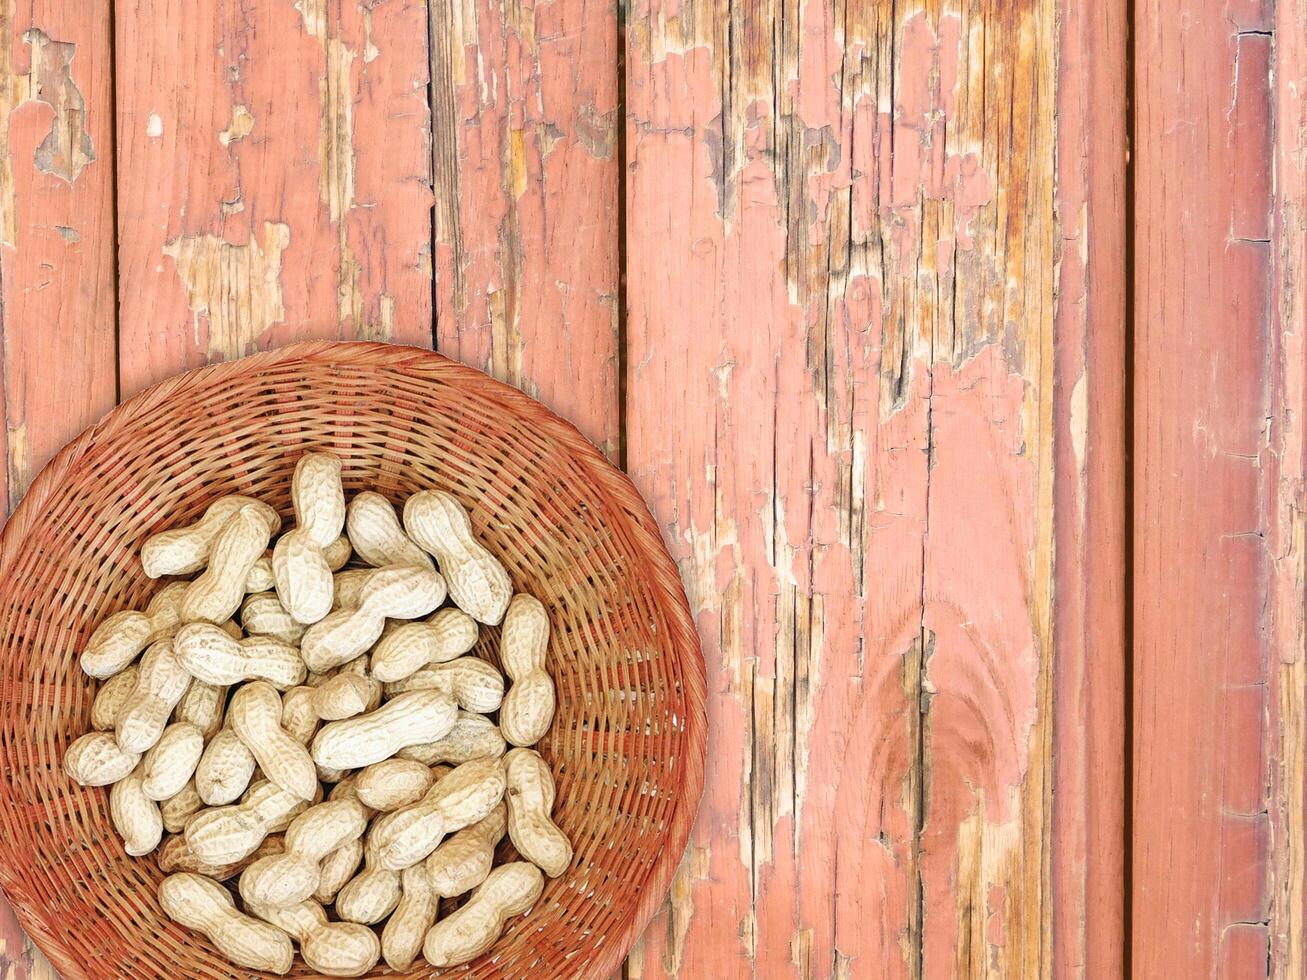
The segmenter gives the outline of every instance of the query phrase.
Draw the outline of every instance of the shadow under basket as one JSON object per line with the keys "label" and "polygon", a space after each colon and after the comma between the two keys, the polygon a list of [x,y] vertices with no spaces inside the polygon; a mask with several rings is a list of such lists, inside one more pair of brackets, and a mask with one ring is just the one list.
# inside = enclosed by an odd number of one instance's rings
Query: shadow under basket
{"label": "shadow under basket", "polygon": [[[436,971],[419,958],[406,976],[604,978],[611,976],[667,894],[702,793],[706,729],[704,662],[680,580],[649,512],[629,481],[569,424],[520,392],[427,350],[379,344],[311,342],[180,375],[132,398],[72,442],[42,471],[0,537],[0,834],[0,883],[28,933],[66,978],[220,978],[264,976],[230,966],[206,938],[167,919],[159,905],[157,856],[128,857],[108,816],[108,789],[82,789],[60,767],[66,746],[87,730],[97,683],[81,673],[77,657],[94,627],[117,609],[141,608],[161,584],[145,578],[137,554],[148,534],[195,521],[214,498],[235,492],[262,498],[290,517],[289,485],[295,462],[306,451],[328,450],[342,457],[346,493],[374,488],[396,503],[420,488],[448,489],[469,508],[477,535],[505,565],[516,587],[544,601],[552,626],[549,667],[558,689],[558,712],[540,747],[558,782],[555,818],[575,846],[574,862],[525,916],[514,918],[492,951],[464,967]],[[480,654],[495,659],[499,629],[487,627]],[[293,976],[314,975],[297,956]],[[381,963],[372,975],[395,975]]]}

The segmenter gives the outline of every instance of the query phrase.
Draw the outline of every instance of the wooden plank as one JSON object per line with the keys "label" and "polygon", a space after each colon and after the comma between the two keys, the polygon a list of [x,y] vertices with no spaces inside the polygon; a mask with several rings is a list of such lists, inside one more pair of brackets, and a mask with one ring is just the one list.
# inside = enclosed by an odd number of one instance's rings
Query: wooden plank
{"label": "wooden plank", "polygon": [[1051,637],[1052,632],[1054,3],[978,6],[947,14],[937,4],[731,3],[706,8],[647,0],[631,9],[627,63],[629,353],[628,462],[682,568],[706,645],[714,738],[703,810],[667,910],[647,936],[630,976],[1035,976],[1050,971]]}
{"label": "wooden plank", "polygon": [[185,368],[296,340],[325,337],[384,339],[431,345],[431,207],[426,4],[418,0],[359,3],[346,0],[141,0],[117,10],[119,258],[121,282],[121,369],[124,395]]}
{"label": "wooden plank", "polygon": [[563,0],[532,5],[485,0],[431,3],[438,349],[519,387],[561,413],[610,456],[617,458],[620,427],[618,351],[618,75],[616,3]]}
{"label": "wooden plank", "polygon": [[54,0],[6,0],[0,6],[0,232],[0,279],[3,303],[3,435],[6,464],[2,479],[8,508],[13,508],[36,472],[57,449],[114,403],[115,391],[112,81],[108,2],[94,2],[72,5]]}
{"label": "wooden plank", "polygon": [[1134,725],[1133,968],[1137,976],[1265,977],[1268,959],[1268,569],[1265,456],[1272,410],[1270,391],[1269,273],[1271,4],[1257,0],[1210,2],[1148,0],[1136,5],[1135,403],[1134,410]]}
{"label": "wooden plank", "polygon": [[1089,980],[1124,976],[1125,921],[1126,649],[1125,618],[1126,373],[1127,219],[1127,4],[1122,0],[1064,0],[1060,7],[1057,211],[1060,221],[1055,364],[1055,551],[1054,796],[1052,850],[1053,976]]}
{"label": "wooden plank", "polygon": [[[11,511],[43,464],[69,439],[113,405],[115,394],[114,242],[113,197],[114,161],[109,2],[62,3],[57,0],[3,0],[0,4],[0,308],[3,328],[2,403],[5,464],[0,476],[6,510]],[[21,930],[9,905],[0,895],[0,974],[19,980],[54,978],[54,970]]]}
{"label": "wooden plank", "polygon": [[1303,598],[1307,591],[1307,556],[1303,537],[1307,514],[1307,437],[1304,433],[1304,414],[1307,410],[1307,217],[1307,113],[1302,95],[1307,89],[1307,4],[1301,0],[1278,0],[1275,12],[1274,150],[1275,192],[1272,228],[1272,381],[1270,440],[1262,455],[1266,470],[1267,506],[1267,547],[1271,560],[1269,617],[1272,691],[1270,708],[1271,774],[1270,936],[1272,977],[1291,978],[1307,975],[1307,656],[1307,614]]}

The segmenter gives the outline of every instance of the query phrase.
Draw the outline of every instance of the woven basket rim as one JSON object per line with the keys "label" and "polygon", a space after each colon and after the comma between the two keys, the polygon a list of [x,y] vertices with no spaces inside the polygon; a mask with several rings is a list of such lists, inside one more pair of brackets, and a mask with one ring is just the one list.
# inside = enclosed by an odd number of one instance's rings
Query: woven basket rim
{"label": "woven basket rim", "polygon": [[[58,486],[95,442],[131,426],[137,417],[186,388],[246,373],[254,373],[294,361],[369,362],[378,367],[396,366],[416,360],[434,362],[456,379],[457,385],[500,403],[506,410],[539,426],[601,485],[604,493],[631,522],[657,594],[655,601],[667,617],[671,639],[684,668],[686,755],[681,770],[683,805],[676,809],[667,829],[666,845],[639,888],[639,900],[621,931],[588,962],[581,977],[605,980],[618,968],[663,903],[687,845],[703,794],[708,726],[706,667],[693,617],[677,568],[665,547],[659,526],[628,475],[616,467],[570,422],[516,388],[433,350],[414,346],[367,341],[304,341],[183,372],[150,386],[116,405],[66,444],[43,466],[0,531],[0,592],[5,588],[10,566],[31,525]],[[41,907],[29,903],[20,878],[7,863],[0,862],[0,885],[25,931],[61,974],[69,978],[89,977],[71,949],[46,928]],[[0,792],[4,807],[12,805],[8,794]]]}

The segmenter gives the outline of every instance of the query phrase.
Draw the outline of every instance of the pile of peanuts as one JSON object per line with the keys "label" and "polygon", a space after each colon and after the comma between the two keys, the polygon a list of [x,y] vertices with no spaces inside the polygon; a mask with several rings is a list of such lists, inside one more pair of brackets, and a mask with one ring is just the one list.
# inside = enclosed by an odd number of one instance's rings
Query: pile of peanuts
{"label": "pile of peanuts", "polygon": [[[395,970],[407,969],[420,951],[434,967],[463,964],[492,948],[510,917],[526,913],[541,895],[545,876],[560,877],[573,859],[570,842],[551,817],[556,788],[549,766],[533,748],[553,721],[556,691],[545,666],[550,620],[538,598],[514,592],[502,564],[475,539],[467,512],[451,494],[427,489],[406,499],[400,520],[385,496],[362,491],[346,505],[338,456],[313,452],[298,460],[292,486],[295,527],[282,534],[277,511],[250,496],[222,496],[193,525],[150,536],[140,557],[148,577],[195,576],[165,585],[142,611],[118,611],[94,630],[79,660],[86,673],[103,682],[91,708],[92,731],[71,743],[64,757],[65,772],[83,786],[110,786],[110,814],[130,856],[159,852],[161,908],[178,923],[199,931],[236,965],[283,974],[292,967],[295,941],[308,967],[332,976],[360,976],[383,958]],[[471,653],[480,625],[500,626],[500,660],[509,678]],[[495,851],[506,832],[521,859],[495,866]],[[441,902],[471,893],[456,910],[437,921]],[[221,883],[238,877],[239,900]],[[368,567],[346,568],[352,556]]]}

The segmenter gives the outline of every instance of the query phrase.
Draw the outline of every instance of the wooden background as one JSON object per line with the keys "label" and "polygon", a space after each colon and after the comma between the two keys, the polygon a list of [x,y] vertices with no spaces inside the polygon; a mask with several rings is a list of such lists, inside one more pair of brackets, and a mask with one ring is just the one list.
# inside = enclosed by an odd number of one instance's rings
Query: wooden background
{"label": "wooden background", "polygon": [[[517,385],[559,411],[631,473],[663,527],[700,624],[710,681],[710,757],[704,806],[668,902],[622,969],[625,978],[1296,977],[1307,975],[1307,664],[1304,660],[1307,187],[1307,0],[16,0],[0,0],[0,212],[4,489],[10,508],[55,449],[117,401],[183,369],[310,337],[382,339],[434,347]],[[5,907],[0,914],[0,978],[26,980],[54,975]]]}

